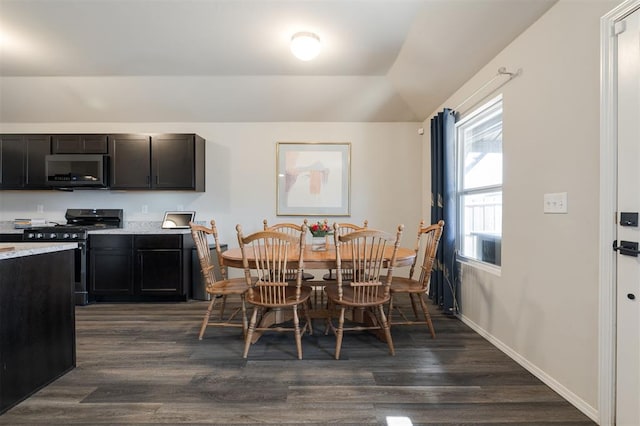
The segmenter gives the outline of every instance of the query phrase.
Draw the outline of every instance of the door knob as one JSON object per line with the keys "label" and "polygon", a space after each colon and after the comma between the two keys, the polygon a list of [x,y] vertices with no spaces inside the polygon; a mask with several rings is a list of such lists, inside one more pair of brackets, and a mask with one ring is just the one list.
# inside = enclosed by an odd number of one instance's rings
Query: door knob
{"label": "door knob", "polygon": [[631,293],[630,293],[628,294],[627,295],[628,299],[631,300],[635,300],[635,295]]}

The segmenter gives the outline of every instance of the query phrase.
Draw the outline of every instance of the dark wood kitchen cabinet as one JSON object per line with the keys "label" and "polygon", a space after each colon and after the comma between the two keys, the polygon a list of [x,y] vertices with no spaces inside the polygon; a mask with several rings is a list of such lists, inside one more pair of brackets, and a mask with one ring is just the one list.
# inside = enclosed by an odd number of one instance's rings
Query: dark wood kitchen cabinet
{"label": "dark wood kitchen cabinet", "polygon": [[101,300],[102,296],[129,296],[134,294],[133,283],[133,235],[91,235],[89,239],[89,297],[91,301]]}
{"label": "dark wood kitchen cabinet", "polygon": [[109,151],[111,159],[111,188],[124,190],[129,189],[182,190],[190,190],[203,193],[205,182],[205,140],[196,134],[160,134],[151,136],[129,135],[109,135]]}
{"label": "dark wood kitchen cabinet", "polygon": [[193,245],[191,234],[157,234],[111,235],[89,234],[89,301],[187,301],[189,286],[191,282],[190,256]]}
{"label": "dark wood kitchen cabinet", "polygon": [[76,355],[74,293],[74,255],[72,249],[17,257],[0,260],[0,420],[5,411],[52,382],[76,366]]}
{"label": "dark wood kitchen cabinet", "polygon": [[150,189],[151,166],[150,157],[150,136],[128,134],[129,135],[109,135],[110,169],[110,185],[112,189]]}
{"label": "dark wood kitchen cabinet", "polygon": [[0,189],[51,189],[46,186],[45,161],[45,156],[50,154],[51,146],[51,139],[49,135],[35,135],[20,134],[16,135],[0,135]]}
{"label": "dark wood kitchen cabinet", "polygon": [[53,154],[107,154],[107,134],[57,134],[51,136],[51,149]]}
{"label": "dark wood kitchen cabinet", "polygon": [[188,294],[185,290],[185,284],[188,280],[188,276],[184,276],[185,268],[183,264],[183,235],[137,235],[134,239],[135,254],[136,258],[135,265],[135,281],[139,295],[174,295],[178,296]]}

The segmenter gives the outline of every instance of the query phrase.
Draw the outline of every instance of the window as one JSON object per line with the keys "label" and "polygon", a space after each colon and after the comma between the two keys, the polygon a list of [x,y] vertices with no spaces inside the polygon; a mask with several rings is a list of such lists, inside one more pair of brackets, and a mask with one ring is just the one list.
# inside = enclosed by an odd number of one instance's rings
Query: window
{"label": "window", "polygon": [[498,97],[472,112],[456,124],[457,161],[457,202],[459,222],[457,241],[459,254],[464,258],[471,259],[498,266],[501,265],[502,210],[502,98]]}

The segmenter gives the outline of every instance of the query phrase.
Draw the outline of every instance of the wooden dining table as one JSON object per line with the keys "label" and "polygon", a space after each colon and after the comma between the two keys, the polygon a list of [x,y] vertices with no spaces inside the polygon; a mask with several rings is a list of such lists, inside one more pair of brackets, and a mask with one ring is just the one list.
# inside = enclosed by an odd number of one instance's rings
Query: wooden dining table
{"label": "wooden dining table", "polygon": [[[336,256],[335,245],[327,244],[324,250],[314,250],[311,245],[305,246],[303,258],[304,266],[304,270],[323,269],[336,269]],[[240,248],[231,248],[222,253],[223,263],[228,267],[243,268],[243,262],[242,253]],[[399,247],[396,256],[396,267],[407,266],[411,265],[416,255],[415,249]],[[394,248],[390,246],[385,248],[384,259],[390,259]],[[297,267],[297,255],[292,259],[288,261],[291,268]],[[247,252],[249,262],[251,263],[251,257],[252,253],[249,249]]]}
{"label": "wooden dining table", "polygon": [[[331,270],[336,268],[337,260],[335,246],[327,241],[324,250],[315,250],[311,245],[305,246],[303,260],[304,266],[304,270]],[[327,318],[327,310],[320,307],[324,304],[324,297],[317,303],[317,296],[323,297],[322,286],[326,283],[321,279],[317,281],[304,282],[307,285],[315,286],[316,290],[314,293],[316,299],[315,308],[311,313],[311,318]],[[232,248],[222,252],[222,259],[224,264],[228,267],[239,268],[243,269],[243,258],[241,249],[239,248]],[[395,267],[410,266],[416,255],[415,249],[399,247],[396,256],[396,260]],[[270,312],[261,319],[261,326],[278,323],[286,319],[279,310],[275,310]],[[385,253],[383,257],[387,260],[391,258],[393,251],[393,246],[389,246],[384,249]],[[290,268],[297,268],[297,252],[288,262]],[[252,341],[254,343],[259,339],[262,333],[255,331]],[[252,250],[247,250],[248,260],[251,266],[252,260]],[[362,313],[359,313],[359,320],[362,320]],[[384,335],[379,335],[380,339],[384,340]]]}

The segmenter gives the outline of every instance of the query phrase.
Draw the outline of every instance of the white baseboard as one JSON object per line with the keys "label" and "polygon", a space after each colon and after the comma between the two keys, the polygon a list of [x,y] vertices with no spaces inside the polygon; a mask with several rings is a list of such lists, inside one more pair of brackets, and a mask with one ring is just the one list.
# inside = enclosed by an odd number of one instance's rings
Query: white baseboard
{"label": "white baseboard", "polygon": [[471,328],[476,332],[527,370],[560,395],[596,423],[599,423],[599,414],[597,409],[593,407],[550,376],[499,340],[468,318],[463,315],[459,315],[460,320]]}

